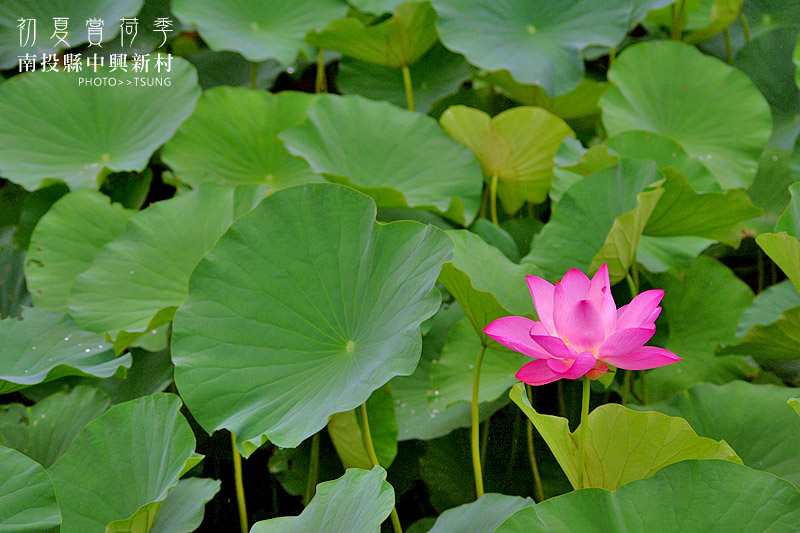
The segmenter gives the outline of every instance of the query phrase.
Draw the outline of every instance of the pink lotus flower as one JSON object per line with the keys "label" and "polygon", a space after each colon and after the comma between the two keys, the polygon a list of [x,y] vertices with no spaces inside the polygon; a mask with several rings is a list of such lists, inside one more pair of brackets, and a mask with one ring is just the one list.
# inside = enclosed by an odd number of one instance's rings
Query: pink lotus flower
{"label": "pink lotus flower", "polygon": [[603,264],[591,280],[579,270],[571,269],[554,285],[537,276],[527,276],[527,281],[540,322],[517,316],[498,318],[483,329],[487,335],[505,346],[536,359],[522,366],[516,375],[517,379],[532,385],[540,385],[556,381],[562,378],[577,379],[585,375],[590,379],[597,379],[608,371],[609,365],[630,370],[643,370],[669,365],[682,359],[664,348],[643,345],[650,340],[655,332],[655,322],[661,311],[659,304],[664,294],[664,290],[648,290],[635,297],[629,304],[617,309],[611,292],[607,265]]}

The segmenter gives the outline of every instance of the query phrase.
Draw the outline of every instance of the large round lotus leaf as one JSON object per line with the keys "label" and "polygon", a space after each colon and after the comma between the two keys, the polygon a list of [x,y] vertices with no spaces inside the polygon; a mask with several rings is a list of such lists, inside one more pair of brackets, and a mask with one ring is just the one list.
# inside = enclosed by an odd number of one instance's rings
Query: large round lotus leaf
{"label": "large round lotus leaf", "polygon": [[226,428],[237,434],[237,442],[261,446],[264,436],[280,447],[294,447],[326,425],[329,415],[356,408],[393,376],[411,374],[418,363],[421,346],[419,326],[438,309],[440,297],[433,287],[442,264],[451,258],[452,245],[446,235],[436,228],[410,221],[376,224],[374,201],[352,189],[329,184],[310,184],[277,191],[230,228],[192,273],[188,298],[175,315],[172,352],[178,388],[197,421],[208,431]]}
{"label": "large round lotus leaf", "polygon": [[795,82],[795,65],[792,60],[794,49],[798,42],[798,26],[770,32],[746,44],[737,55],[733,64],[749,76],[770,104],[773,120],[773,130],[770,146],[792,150],[800,130],[800,89]]}
{"label": "large round lotus leaf", "polygon": [[671,416],[678,416],[686,419],[699,435],[718,440],[723,438],[737,453],[748,467],[772,473],[797,485],[800,481],[800,456],[797,452],[797,439],[786,437],[800,435],[800,419],[787,403],[789,399],[800,395],[800,389],[763,385],[755,385],[742,381],[735,381],[722,386],[706,383],[700,384],[678,394],[663,402],[649,405],[643,409],[659,411]]}
{"label": "large round lotus leaf", "polygon": [[[666,466],[689,459],[721,459],[742,464],[741,460],[727,443],[699,436],[685,420],[655,412],[640,412],[629,409],[619,404],[604,404],[591,412],[588,418],[588,432],[586,440],[584,486],[614,490],[628,482],[649,477]],[[582,424],[572,434],[569,430],[569,421],[565,418],[538,413],[531,405],[522,383],[518,383],[511,389],[510,398],[522,409],[545,441],[572,485],[576,489],[580,487],[580,469],[578,445],[581,432],[586,430]]]}
{"label": "large round lotus leaf", "polygon": [[259,62],[274,58],[285,66],[294,63],[303,44],[304,37],[310,30],[322,28],[330,21],[345,16],[349,6],[342,0],[273,0],[269,2],[254,0],[213,0],[198,2],[191,0],[173,0],[172,10],[184,24],[195,25],[203,39],[213,51],[228,50],[238,52],[250,61]]}
{"label": "large round lotus leaf", "polygon": [[80,325],[89,331],[102,332],[151,330],[171,320],[174,310],[186,299],[189,277],[196,264],[213,246],[234,220],[251,209],[261,196],[257,186],[230,187],[213,183],[205,183],[195,191],[152,205],[132,218],[121,235],[101,248],[96,254],[90,266],[74,280],[69,298],[70,313]]}
{"label": "large round lotus leaf", "polygon": [[453,138],[470,148],[481,165],[486,181],[490,182],[496,175],[498,179],[497,192],[507,213],[515,213],[527,201],[538,203],[545,201],[553,175],[554,158],[563,140],[574,133],[561,119],[540,108],[523,106],[512,108],[493,117],[479,110],[460,105],[450,107],[440,118],[441,125]]}
{"label": "large round lotus leaf", "polygon": [[312,94],[286,91],[275,94],[264,91],[253,91],[241,88],[219,87],[203,93],[192,116],[180,126],[176,134],[162,149],[162,160],[171,167],[180,180],[193,184],[205,181],[219,181],[233,184],[246,183],[260,183],[276,189],[312,181],[322,181],[303,159],[290,155],[275,135],[284,129],[301,124],[305,119],[308,106],[317,98]]}
{"label": "large round lotus leaf", "polygon": [[668,272],[655,278],[655,286],[665,290],[661,322],[666,320],[668,335],[664,346],[684,359],[678,364],[647,371],[648,394],[651,401],[665,399],[677,392],[704,381],[721,384],[743,377],[753,377],[758,369],[741,357],[716,357],[715,350],[718,345],[734,342],[737,326],[744,312],[753,300],[753,294],[749,287],[723,264],[709,257],[701,255],[685,270],[678,272]]}
{"label": "large round lotus leaf", "polygon": [[[118,70],[112,73],[105,67],[87,72],[37,72],[14,77],[0,87],[0,175],[30,190],[38,188],[48,179],[64,180],[71,188],[99,188],[98,177],[106,168],[115,171],[142,171],[154,151],[174,134],[179,125],[190,115],[200,92],[194,68],[183,59],[173,57],[170,72],[157,72],[152,59],[148,73]],[[117,79],[120,85],[85,86],[78,83],[82,77]],[[171,80],[170,85],[142,86],[161,78]]]}
{"label": "large round lotus leaf", "polygon": [[589,45],[615,46],[627,34],[632,6],[631,0],[612,0],[601,2],[589,0],[434,0],[433,4],[438,13],[437,25],[442,42],[450,49],[464,54],[471,63],[488,70],[508,70],[514,79],[520,83],[541,85],[550,96],[562,94],[576,87],[583,76],[584,68],[580,52]]}
{"label": "large round lotus leaf", "polygon": [[309,34],[305,41],[320,48],[333,50],[360,60],[388,67],[399,68],[413,64],[437,42],[436,23],[436,13],[428,2],[407,2],[399,6],[392,16],[382,22],[366,26],[359,18],[349,17],[333,21],[323,30]]}
{"label": "large round lotus leaf", "polygon": [[770,474],[725,461],[706,460],[681,462],[662,469],[651,478],[633,482],[623,486],[615,492],[601,489],[586,489],[573,492],[518,511],[502,524],[496,531],[500,533],[563,532],[602,533],[619,533],[661,531],[669,532],[692,531],[754,533],[794,531],[800,520],[800,491],[789,483]]}
{"label": "large round lotus leaf", "polygon": [[32,234],[25,265],[26,280],[37,308],[66,312],[68,295],[75,277],[88,268],[97,252],[101,247],[115,238],[123,231],[134,212],[123,208],[118,204],[112,204],[107,196],[93,190],[83,190],[70,193],[58,200],[40,220]]}
{"label": "large round lotus leaf", "polygon": [[30,385],[52,380],[68,375],[90,375],[100,377],[111,377],[122,367],[129,367],[131,363],[130,354],[115,358],[111,344],[105,341],[102,336],[81,330],[68,315],[34,308],[26,308],[22,320],[8,318],[0,322],[0,392],[5,393],[24,388]]}
{"label": "large round lotus leaf", "polygon": [[493,493],[488,493],[472,503],[463,505],[446,511],[440,515],[430,533],[468,533],[480,531],[493,531],[512,514],[534,503],[532,499]]}
{"label": "large round lotus leaf", "polygon": [[0,438],[4,445],[18,450],[48,468],[67,450],[72,442],[85,425],[105,412],[111,403],[108,395],[96,389],[84,386],[79,386],[68,393],[60,392],[49,396],[29,408],[17,403],[4,405],[0,410]]}
{"label": "large round lotus leaf", "polygon": [[692,46],[672,41],[652,41],[631,46],[621,55],[609,72],[609,78],[615,85],[602,97],[603,121],[611,136],[630,130],[644,130],[659,134],[673,140],[691,156],[697,158],[723,188],[749,187],[756,175],[758,158],[771,134],[771,119],[768,104],[747,76],[717,59],[705,55]]}
{"label": "large round lotus leaf", "polygon": [[[105,42],[119,35],[119,19],[125,17],[134,17],[143,5],[143,0],[40,0],[33,2],[26,0],[5,0],[0,11],[0,69],[7,69],[18,66],[18,57],[27,54],[35,54],[40,60],[43,54],[55,54],[61,50],[81,45],[89,41],[85,22],[87,18],[99,18],[106,21],[102,37]],[[57,37],[52,37],[55,29],[54,18],[68,18],[67,35],[65,39],[69,46],[64,45]],[[22,44],[30,37],[28,46],[22,47],[20,41],[20,19],[36,19],[36,28],[28,34],[27,25],[22,34]]]}
{"label": "large round lotus leaf", "polygon": [[169,490],[176,484],[194,450],[195,439],[189,424],[180,413],[181,401],[174,395],[160,393],[114,406],[103,415],[86,425],[70,447],[49,470],[63,518],[61,533],[84,533],[92,531],[104,531],[107,524],[132,517],[142,506],[166,500]]}
{"label": "large round lotus leaf", "polygon": [[477,214],[482,186],[481,170],[470,151],[449,137],[431,117],[401,109],[384,102],[375,102],[356,96],[323,98],[310,107],[306,124],[279,133],[289,151],[306,159],[314,171],[324,174],[327,179],[353,187],[373,197],[380,208],[420,208],[432,210],[462,224],[468,224]]}
{"label": "large round lotus leaf", "polygon": [[18,533],[58,533],[61,517],[52,482],[42,466],[16,450],[0,446],[0,531]]}
{"label": "large round lotus leaf", "polygon": [[[462,55],[453,53],[437,43],[417,61],[409,67],[415,109],[426,114],[433,103],[457,90],[463,82],[471,77],[474,69],[466,61]],[[337,79],[337,87],[345,94],[357,94],[375,100],[384,100],[403,108],[407,107],[407,96],[404,90],[403,72],[398,69],[374,64],[344,56],[339,63],[339,73]]]}
{"label": "large round lotus leaf", "polygon": [[292,533],[301,531],[360,532],[378,531],[394,506],[394,488],[385,480],[387,471],[375,465],[372,470],[348,469],[343,477],[338,479],[319,484],[316,489],[316,494],[310,503],[298,517],[282,517],[258,522],[251,529],[250,533]]}

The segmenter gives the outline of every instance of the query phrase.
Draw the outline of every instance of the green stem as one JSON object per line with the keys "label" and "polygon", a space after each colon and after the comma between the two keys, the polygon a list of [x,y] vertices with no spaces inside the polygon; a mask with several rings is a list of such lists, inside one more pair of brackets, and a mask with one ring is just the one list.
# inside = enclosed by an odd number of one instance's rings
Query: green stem
{"label": "green stem", "polygon": [[413,91],[410,73],[408,66],[403,66],[402,69],[403,78],[407,101],[407,106],[410,111],[414,111],[415,110],[414,106]]}
{"label": "green stem", "polygon": [[488,446],[488,440],[490,424],[491,417],[486,417],[488,418],[484,421],[483,434],[481,440],[481,450],[480,452],[481,468],[483,468],[485,464],[486,451]]}
{"label": "green stem", "polygon": [[[374,447],[369,425],[366,403],[363,403],[359,408],[359,412],[361,416],[361,425],[363,441],[369,459],[373,466],[380,466]],[[395,533],[402,533],[402,529],[397,511],[394,505],[391,512],[391,520]]]}
{"label": "green stem", "polygon": [[743,28],[745,43],[749,43],[751,38],[750,35],[750,29],[748,21],[744,13],[740,12],[739,17]]}
{"label": "green stem", "polygon": [[639,373],[641,388],[643,404],[649,404],[647,389],[646,375],[646,371],[642,369]]}
{"label": "green stem", "polygon": [[[529,458],[535,483],[535,489],[536,501],[540,502],[544,501],[543,486],[534,451],[533,428],[531,420],[526,417],[527,421],[526,427],[527,433],[527,445]],[[526,388],[529,400],[529,401],[533,406],[532,390],[530,386],[526,384]]]}
{"label": "green stem", "polygon": [[733,58],[732,55],[732,47],[729,29],[726,27],[723,31],[724,38],[726,50],[726,62],[730,64]]}
{"label": "green stem", "polygon": [[231,432],[231,438],[233,458],[235,482],[235,487],[236,491],[241,531],[243,533],[248,533],[249,528],[248,525],[242,471],[242,461],[241,456],[236,446],[236,436]]}
{"label": "green stem", "polygon": [[613,66],[615,61],[616,55],[616,50],[615,46],[610,48],[609,57],[609,61],[608,65],[609,71]]}
{"label": "green stem", "polygon": [[579,488],[584,488],[585,484],[585,446],[586,436],[588,432],[588,417],[590,394],[590,380],[584,376],[583,381],[581,412],[579,443]]}
{"label": "green stem", "polygon": [[479,419],[478,400],[480,373],[483,357],[487,347],[482,343],[474,367],[471,409],[471,442],[472,456],[477,498],[483,497],[484,492],[480,452],[480,430]]}
{"label": "green stem", "polygon": [[320,444],[320,437],[319,433],[315,433],[312,437],[311,446],[311,452],[309,464],[309,468],[306,488],[304,500],[304,505],[308,505],[314,496],[316,484],[318,479]]}
{"label": "green stem", "polygon": [[680,40],[682,35],[682,29],[684,20],[686,0],[681,0],[679,9],[676,10],[675,4],[672,5],[672,16],[671,39],[674,40]]}
{"label": "green stem", "polygon": [[622,405],[626,405],[628,401],[628,397],[630,393],[631,389],[631,377],[632,371],[628,370],[624,370],[625,374],[624,375],[623,382],[621,390],[621,401]]}
{"label": "green stem", "polygon": [[497,190],[499,178],[498,173],[493,173],[490,184],[490,213],[492,222],[495,226],[499,226],[497,214]]}
{"label": "green stem", "polygon": [[626,279],[631,296],[632,299],[636,296],[638,292],[636,288],[636,286],[630,274],[629,273],[626,275]]}
{"label": "green stem", "polygon": [[758,279],[757,293],[761,293],[763,291],[765,282],[765,271],[763,251],[758,246],[757,253]]}
{"label": "green stem", "polygon": [[315,89],[315,93],[323,93],[327,91],[326,75],[324,57],[324,49],[320,47],[318,54],[318,61],[316,70]]}
{"label": "green stem", "polygon": [[559,415],[563,418],[567,418],[567,411],[566,404],[564,396],[564,389],[563,380],[557,380],[557,395],[559,410]]}
{"label": "green stem", "polygon": [[250,81],[250,89],[255,91],[256,87],[258,65],[256,62],[252,62],[251,64]]}

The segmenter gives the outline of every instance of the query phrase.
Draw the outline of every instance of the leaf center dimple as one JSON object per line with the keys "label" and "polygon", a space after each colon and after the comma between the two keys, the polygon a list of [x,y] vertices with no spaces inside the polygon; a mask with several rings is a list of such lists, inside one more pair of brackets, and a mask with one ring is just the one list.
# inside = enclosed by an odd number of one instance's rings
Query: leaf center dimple
{"label": "leaf center dimple", "polygon": [[355,345],[354,341],[351,340],[346,343],[346,352],[349,353],[353,353],[355,350]]}

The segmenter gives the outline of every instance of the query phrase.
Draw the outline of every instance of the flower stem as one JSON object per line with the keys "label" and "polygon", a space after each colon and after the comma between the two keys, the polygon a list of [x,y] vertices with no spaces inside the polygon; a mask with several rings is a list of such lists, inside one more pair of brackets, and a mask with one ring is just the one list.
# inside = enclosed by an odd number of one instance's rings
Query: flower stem
{"label": "flower stem", "polygon": [[567,416],[567,410],[566,406],[564,389],[563,380],[557,380],[557,395],[559,410],[559,416],[566,418]]}
{"label": "flower stem", "polygon": [[616,49],[615,47],[611,47],[609,52],[608,67],[609,71],[613,66],[615,61],[616,55]]}
{"label": "flower stem", "polygon": [[480,373],[483,357],[487,347],[482,343],[474,367],[471,409],[472,424],[471,427],[471,442],[472,456],[477,498],[483,497],[484,492],[480,452],[480,430],[479,419],[478,400]]}
{"label": "flower stem", "polygon": [[[526,418],[527,440],[528,453],[534,479],[536,500],[538,502],[544,501],[543,487],[534,451],[533,428],[531,420]],[[526,384],[526,389],[530,404],[533,405],[532,391],[531,386]]]}
{"label": "flower stem", "polygon": [[[363,441],[368,456],[373,466],[380,466],[374,447],[370,431],[366,403],[363,403],[359,408],[359,412],[361,416],[362,433]],[[402,533],[402,529],[397,511],[394,505],[391,512],[391,520],[395,533]]]}
{"label": "flower stem", "polygon": [[732,63],[733,55],[732,50],[732,46],[729,29],[726,27],[723,31],[724,38],[726,51],[726,63]]}
{"label": "flower stem", "polygon": [[242,472],[242,461],[241,456],[236,446],[236,436],[231,432],[231,437],[233,460],[234,467],[235,487],[236,491],[241,531],[243,533],[248,533],[249,528],[248,526],[247,515]]}
{"label": "flower stem", "polygon": [[740,12],[739,17],[743,28],[745,43],[749,43],[751,38],[750,35],[750,29],[748,21],[744,13]]}
{"label": "flower stem", "polygon": [[646,406],[649,402],[647,390],[646,375],[646,370],[639,371],[641,389],[642,397],[643,402]]}
{"label": "flower stem", "polygon": [[586,436],[588,432],[588,417],[590,394],[590,379],[583,377],[583,383],[580,426],[581,428],[578,447],[579,451],[579,488],[584,488],[586,484],[585,463],[585,446]]}
{"label": "flower stem", "polygon": [[320,445],[320,438],[319,433],[315,433],[312,437],[311,446],[311,451],[306,489],[304,499],[304,504],[308,505],[315,493],[315,489],[318,478]]}
{"label": "flower stem", "polygon": [[681,0],[680,7],[677,11],[674,3],[672,6],[672,16],[671,39],[674,40],[681,40],[683,21],[685,12],[685,8],[686,0]]}
{"label": "flower stem", "polygon": [[413,111],[415,110],[414,104],[412,83],[410,73],[408,66],[403,66],[402,69],[403,78],[407,101],[408,110]]}
{"label": "flower stem", "polygon": [[622,405],[626,405],[628,400],[629,395],[631,390],[631,370],[625,370],[621,392],[621,401]]}
{"label": "flower stem", "polygon": [[256,87],[258,65],[256,62],[252,62],[251,64],[250,79],[250,89],[255,91]]}
{"label": "flower stem", "polygon": [[492,223],[496,226],[500,226],[499,225],[497,214],[497,190],[499,178],[498,173],[493,173],[490,184],[490,211]]}
{"label": "flower stem", "polygon": [[318,54],[318,61],[316,70],[315,89],[315,93],[323,93],[327,91],[326,75],[324,57],[324,49],[320,47]]}

